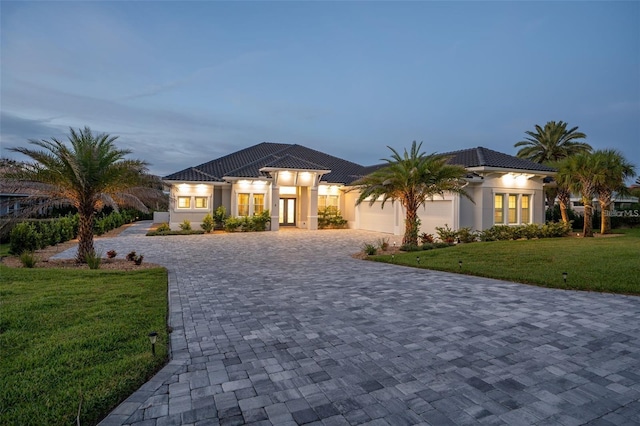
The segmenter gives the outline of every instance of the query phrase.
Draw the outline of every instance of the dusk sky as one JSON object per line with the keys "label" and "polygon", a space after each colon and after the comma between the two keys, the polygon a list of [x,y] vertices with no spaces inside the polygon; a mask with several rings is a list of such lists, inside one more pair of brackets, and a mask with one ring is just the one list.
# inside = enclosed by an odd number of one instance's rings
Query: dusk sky
{"label": "dusk sky", "polygon": [[617,148],[640,169],[640,2],[197,2],[57,2],[1,1],[0,6],[1,69],[0,94],[1,110],[0,133],[3,157],[23,159],[6,148],[27,145],[27,139],[65,138],[69,128],[90,127],[93,131],[119,135],[117,146],[133,150],[131,157],[148,161],[152,173],[163,176],[264,141],[299,144],[367,166],[390,156],[389,146],[401,150],[420,140],[425,152],[444,152],[480,146],[515,155],[514,144],[526,136],[524,132],[553,119],[579,127],[594,148]]}

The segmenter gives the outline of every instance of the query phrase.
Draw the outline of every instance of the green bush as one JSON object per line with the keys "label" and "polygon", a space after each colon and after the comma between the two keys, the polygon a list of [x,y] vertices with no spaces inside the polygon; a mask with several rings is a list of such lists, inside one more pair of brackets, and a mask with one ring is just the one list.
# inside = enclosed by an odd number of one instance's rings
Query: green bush
{"label": "green bush", "polygon": [[420,246],[411,244],[404,244],[400,246],[400,250],[402,251],[409,252],[418,251],[422,248]]}
{"label": "green bush", "polygon": [[162,223],[157,227],[156,232],[160,233],[164,232],[168,232],[171,231],[170,227],[168,223]]}
{"label": "green bush", "polygon": [[450,243],[454,243],[458,237],[458,232],[452,229],[446,223],[443,227],[437,227],[435,228],[439,238],[443,242]]}
{"label": "green bush", "polygon": [[10,236],[10,246],[9,253],[16,255],[20,255],[24,252],[32,252],[40,248],[40,244],[41,236],[36,229],[36,226],[31,222],[21,222],[12,229]]}
{"label": "green bush", "polygon": [[90,269],[99,269],[102,259],[102,253],[98,253],[94,252],[95,253],[90,253],[85,256],[85,261],[88,265]]}
{"label": "green bush", "polygon": [[224,224],[227,217],[226,210],[224,206],[219,206],[215,211],[213,217],[215,224],[216,227],[220,227],[220,228],[224,227]]}
{"label": "green bush", "polygon": [[347,226],[347,221],[341,215],[339,210],[334,206],[330,206],[318,210],[318,229],[343,229]]}
{"label": "green bush", "polygon": [[186,231],[190,231],[192,230],[191,223],[189,220],[185,219],[179,226],[181,230]]}
{"label": "green bush", "polygon": [[34,268],[37,262],[37,259],[32,251],[25,251],[20,254],[20,260],[24,268]]}
{"label": "green bush", "polygon": [[363,245],[363,250],[365,254],[370,255],[375,255],[377,252],[377,247],[373,244],[366,243],[364,244]]}
{"label": "green bush", "polygon": [[237,230],[240,226],[242,222],[241,218],[229,217],[225,219],[224,224],[224,230],[228,232],[233,232]]}
{"label": "green bush", "polygon": [[215,222],[214,219],[211,214],[207,214],[203,219],[203,220],[200,226],[206,232],[204,233],[208,233],[212,232],[215,226]]}
{"label": "green bush", "polygon": [[465,228],[460,228],[457,232],[457,238],[459,242],[464,243],[470,243],[478,241],[478,233],[477,231],[473,231],[468,227],[463,227]]}

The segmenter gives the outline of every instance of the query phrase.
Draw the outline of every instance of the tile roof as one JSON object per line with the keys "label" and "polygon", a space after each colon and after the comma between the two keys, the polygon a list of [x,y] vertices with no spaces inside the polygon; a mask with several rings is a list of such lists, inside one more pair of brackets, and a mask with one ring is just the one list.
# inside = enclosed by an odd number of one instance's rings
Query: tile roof
{"label": "tile roof", "polygon": [[[288,144],[264,142],[197,166],[188,168],[164,177],[163,179],[170,180],[224,182],[224,177],[237,177],[250,178],[267,177],[268,173],[259,171],[265,167],[322,170],[332,170],[321,178],[323,182],[349,184],[383,166],[387,163],[364,167],[358,164],[345,160],[296,144]],[[478,147],[441,154],[450,157],[449,163],[461,165],[467,168],[474,167],[484,167],[534,171],[543,172],[556,172],[553,168],[482,147]]]}
{"label": "tile roof", "polygon": [[474,167],[485,167],[511,169],[536,171],[543,172],[555,172],[555,169],[544,165],[510,155],[499,152],[482,147],[468,149],[441,154],[446,156],[450,156],[450,163],[464,166],[465,168]]}
{"label": "tile roof", "polygon": [[332,183],[350,183],[362,174],[363,166],[299,145],[264,142],[217,159],[165,176],[165,180],[211,181],[216,182],[222,182],[224,177],[263,177],[267,175],[259,170],[265,167],[324,170],[332,170],[323,176],[322,181]]}

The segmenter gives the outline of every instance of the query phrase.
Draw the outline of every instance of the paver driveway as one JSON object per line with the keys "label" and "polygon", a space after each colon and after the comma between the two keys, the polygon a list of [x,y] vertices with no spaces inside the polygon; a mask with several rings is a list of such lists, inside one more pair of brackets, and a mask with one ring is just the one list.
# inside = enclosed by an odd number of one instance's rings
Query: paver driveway
{"label": "paver driveway", "polygon": [[640,424],[640,297],[553,290],[486,279],[355,260],[348,255],[358,251],[363,242],[374,242],[379,235],[355,231],[308,231],[143,238],[144,226],[138,225],[114,240],[99,240],[98,248],[124,253],[135,249],[151,262],[165,264],[170,270],[170,315],[173,361],[103,421],[104,425],[244,424],[389,425],[419,424],[444,425],[502,424],[515,425]]}

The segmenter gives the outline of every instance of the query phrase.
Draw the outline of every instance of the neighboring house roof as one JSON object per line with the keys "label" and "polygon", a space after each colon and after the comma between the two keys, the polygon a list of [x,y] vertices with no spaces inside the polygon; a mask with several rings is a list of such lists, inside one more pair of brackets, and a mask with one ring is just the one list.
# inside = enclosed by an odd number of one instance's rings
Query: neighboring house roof
{"label": "neighboring house roof", "polygon": [[[268,172],[263,168],[284,169],[332,170],[321,177],[323,182],[348,184],[388,164],[386,163],[367,167],[296,144],[288,144],[264,142],[197,166],[188,168],[164,177],[163,180],[222,182],[228,177],[247,178],[269,177]],[[533,171],[553,174],[556,170],[550,167],[527,160],[481,147],[441,154],[450,157],[449,163],[461,165],[467,168],[490,168]]]}
{"label": "neighboring house roof", "polygon": [[544,165],[482,147],[468,149],[441,154],[446,156],[450,156],[450,163],[464,166],[466,168],[484,167],[495,168],[523,170],[544,172],[548,172],[552,173],[557,171],[555,169]]}
{"label": "neighboring house roof", "polygon": [[332,170],[323,176],[321,181],[333,183],[350,183],[357,177],[362,175],[363,166],[300,145],[263,142],[228,155],[163,177],[167,180],[204,181],[217,182],[222,182],[224,177],[235,177],[256,178],[268,176],[261,169],[266,167],[277,168],[307,169],[320,170]]}

